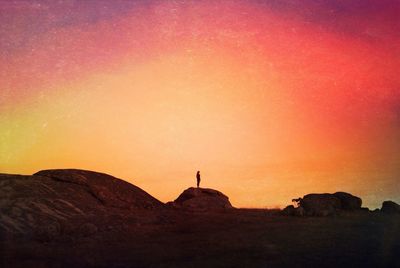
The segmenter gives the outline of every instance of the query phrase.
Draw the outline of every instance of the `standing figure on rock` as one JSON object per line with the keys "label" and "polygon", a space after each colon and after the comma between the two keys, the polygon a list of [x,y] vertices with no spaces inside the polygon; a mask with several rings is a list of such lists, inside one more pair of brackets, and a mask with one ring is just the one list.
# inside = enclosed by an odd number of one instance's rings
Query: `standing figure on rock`
{"label": "standing figure on rock", "polygon": [[197,181],[197,188],[199,188],[200,183],[201,179],[200,175],[200,171],[197,171],[196,177]]}

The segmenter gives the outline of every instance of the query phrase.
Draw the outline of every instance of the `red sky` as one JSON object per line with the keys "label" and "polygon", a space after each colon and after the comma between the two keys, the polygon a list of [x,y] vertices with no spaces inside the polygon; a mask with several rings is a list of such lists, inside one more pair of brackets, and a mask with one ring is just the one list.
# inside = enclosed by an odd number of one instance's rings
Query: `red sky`
{"label": "red sky", "polygon": [[289,203],[291,199],[312,192],[347,191],[362,197],[366,206],[379,207],[382,201],[390,199],[400,202],[400,79],[398,75],[400,59],[400,5],[398,1],[353,1],[325,0],[289,1],[76,1],[4,1],[0,4],[0,172],[29,174],[45,168],[80,168],[106,172],[135,184],[163,201],[173,200],[184,189],[195,184],[195,171],[201,170],[204,187],[216,188],[227,194],[234,205],[241,207],[281,207]]}

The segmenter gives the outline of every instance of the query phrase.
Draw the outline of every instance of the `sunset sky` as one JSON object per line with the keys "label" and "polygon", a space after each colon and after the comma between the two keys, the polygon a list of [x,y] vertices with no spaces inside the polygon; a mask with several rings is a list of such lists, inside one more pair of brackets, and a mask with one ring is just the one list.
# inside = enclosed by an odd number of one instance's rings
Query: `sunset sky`
{"label": "sunset sky", "polygon": [[285,207],[294,198],[313,192],[346,191],[361,197],[364,205],[372,208],[379,207],[384,200],[400,201],[400,2],[396,0],[342,0],[198,1],[194,0],[102,1],[53,0],[43,1],[2,1],[0,5],[0,173],[31,174],[41,169],[60,168],[78,168],[105,172],[135,184],[162,201],[174,200],[185,188],[195,185],[196,170],[202,171],[202,187],[218,189],[230,197],[232,204],[239,207]]}

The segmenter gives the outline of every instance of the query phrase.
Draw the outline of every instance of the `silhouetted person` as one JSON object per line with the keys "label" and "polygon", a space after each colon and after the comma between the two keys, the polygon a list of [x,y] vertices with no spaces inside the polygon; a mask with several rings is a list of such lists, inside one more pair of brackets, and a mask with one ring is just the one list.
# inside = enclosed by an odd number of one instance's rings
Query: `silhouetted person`
{"label": "silhouetted person", "polygon": [[200,171],[197,171],[196,177],[197,181],[197,187],[199,188],[200,183],[201,179],[200,175]]}

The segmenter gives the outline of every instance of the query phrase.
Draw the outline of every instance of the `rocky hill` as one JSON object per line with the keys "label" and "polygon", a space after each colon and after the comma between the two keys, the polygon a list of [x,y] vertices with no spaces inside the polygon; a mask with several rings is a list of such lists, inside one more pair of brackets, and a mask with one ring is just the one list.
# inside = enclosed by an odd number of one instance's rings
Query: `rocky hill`
{"label": "rocky hill", "polygon": [[36,239],[49,240],[55,239],[61,236],[84,236],[96,233],[100,229],[119,228],[134,217],[136,221],[152,219],[149,217],[140,217],[141,214],[162,208],[165,205],[141,189],[124,181],[108,175],[96,172],[70,169],[71,170],[47,170],[41,171],[31,176],[13,175],[0,174],[0,234],[4,237],[12,235],[21,235],[25,237],[32,237]]}

